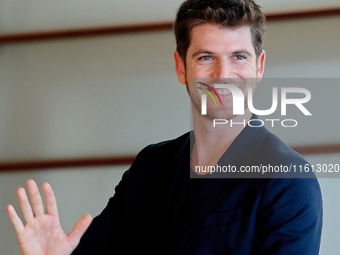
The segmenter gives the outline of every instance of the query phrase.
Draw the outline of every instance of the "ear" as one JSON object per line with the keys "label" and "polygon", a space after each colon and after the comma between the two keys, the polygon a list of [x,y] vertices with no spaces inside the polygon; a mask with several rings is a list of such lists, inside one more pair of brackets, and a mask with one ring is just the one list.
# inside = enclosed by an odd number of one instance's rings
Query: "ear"
{"label": "ear", "polygon": [[183,59],[180,56],[177,50],[176,52],[175,50],[174,55],[175,67],[177,76],[180,83],[185,84],[185,68]]}
{"label": "ear", "polygon": [[257,74],[258,82],[262,79],[265,67],[266,52],[264,51],[263,50],[261,54],[258,58],[257,63]]}

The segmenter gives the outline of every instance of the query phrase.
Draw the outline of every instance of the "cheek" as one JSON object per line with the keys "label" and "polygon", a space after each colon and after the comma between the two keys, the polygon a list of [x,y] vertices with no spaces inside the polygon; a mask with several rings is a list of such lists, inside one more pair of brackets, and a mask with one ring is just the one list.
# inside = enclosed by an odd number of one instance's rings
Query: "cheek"
{"label": "cheek", "polygon": [[211,72],[211,68],[210,68],[206,65],[195,65],[188,68],[187,74],[187,78],[208,78],[211,76],[209,76]]}
{"label": "cheek", "polygon": [[237,68],[237,72],[241,77],[246,78],[252,78],[256,77],[256,68],[254,64],[248,63],[243,63],[245,64],[241,65]]}

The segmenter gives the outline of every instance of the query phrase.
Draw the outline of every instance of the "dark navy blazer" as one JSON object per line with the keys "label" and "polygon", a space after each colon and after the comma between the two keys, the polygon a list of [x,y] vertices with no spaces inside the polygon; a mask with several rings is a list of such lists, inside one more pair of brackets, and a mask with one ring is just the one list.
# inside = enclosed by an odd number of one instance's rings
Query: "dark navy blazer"
{"label": "dark navy blazer", "polygon": [[[265,179],[240,178],[207,179],[199,190],[188,211],[182,218],[175,239],[168,239],[168,217],[176,179],[184,157],[188,157],[190,153],[190,132],[176,139],[148,146],[140,152],[129,170],[125,172],[121,181],[116,188],[116,192],[100,215],[96,217],[73,254],[223,254],[236,255],[251,254],[313,255],[318,254],[321,236],[322,218],[322,200],[318,182],[313,175],[308,178],[281,178],[279,173]],[[302,157],[263,127],[252,128],[247,126],[236,139],[220,160],[219,165],[228,164],[236,166],[269,164],[279,166],[303,165],[308,164]]]}

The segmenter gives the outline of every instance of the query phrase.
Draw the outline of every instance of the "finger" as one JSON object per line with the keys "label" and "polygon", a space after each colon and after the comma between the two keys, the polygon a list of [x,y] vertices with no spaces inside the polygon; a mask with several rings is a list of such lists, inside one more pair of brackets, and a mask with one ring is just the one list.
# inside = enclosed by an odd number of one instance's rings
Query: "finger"
{"label": "finger", "polygon": [[28,180],[27,183],[28,192],[29,192],[31,200],[33,211],[34,212],[36,216],[42,216],[44,213],[44,209],[42,199],[40,195],[39,190],[36,184],[33,180]]}
{"label": "finger", "polygon": [[50,185],[51,184],[45,183],[43,185],[43,191],[45,199],[46,209],[46,213],[54,216],[58,217],[58,212],[57,205],[54,193]]}
{"label": "finger", "polygon": [[90,225],[92,221],[92,217],[88,214],[80,218],[72,230],[68,235],[68,239],[72,249],[75,249],[79,243],[82,236]]}
{"label": "finger", "polygon": [[24,230],[24,226],[22,222],[18,216],[15,210],[12,205],[8,205],[6,209],[7,209],[7,213],[13,225],[17,235],[19,236]]}
{"label": "finger", "polygon": [[26,193],[24,189],[24,188],[21,187],[17,189],[17,194],[20,206],[26,223],[29,223],[33,221],[34,217],[32,209],[27,197]]}

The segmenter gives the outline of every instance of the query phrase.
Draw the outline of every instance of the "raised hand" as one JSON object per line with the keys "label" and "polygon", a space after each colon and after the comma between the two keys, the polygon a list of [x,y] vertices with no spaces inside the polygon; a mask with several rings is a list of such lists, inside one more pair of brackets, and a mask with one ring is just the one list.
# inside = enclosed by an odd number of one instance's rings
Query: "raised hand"
{"label": "raised hand", "polygon": [[27,180],[27,187],[31,200],[32,208],[29,202],[24,188],[18,188],[17,193],[21,208],[26,224],[24,225],[18,216],[12,205],[7,205],[7,213],[15,229],[20,248],[23,255],[67,255],[71,254],[78,244],[82,236],[92,221],[92,217],[89,215],[85,215],[77,222],[72,231],[68,234],[64,233],[60,225],[56,201],[52,188],[48,183],[43,183],[43,191],[45,199],[46,209],[46,214],[44,210],[43,202],[36,184],[33,180]]}

